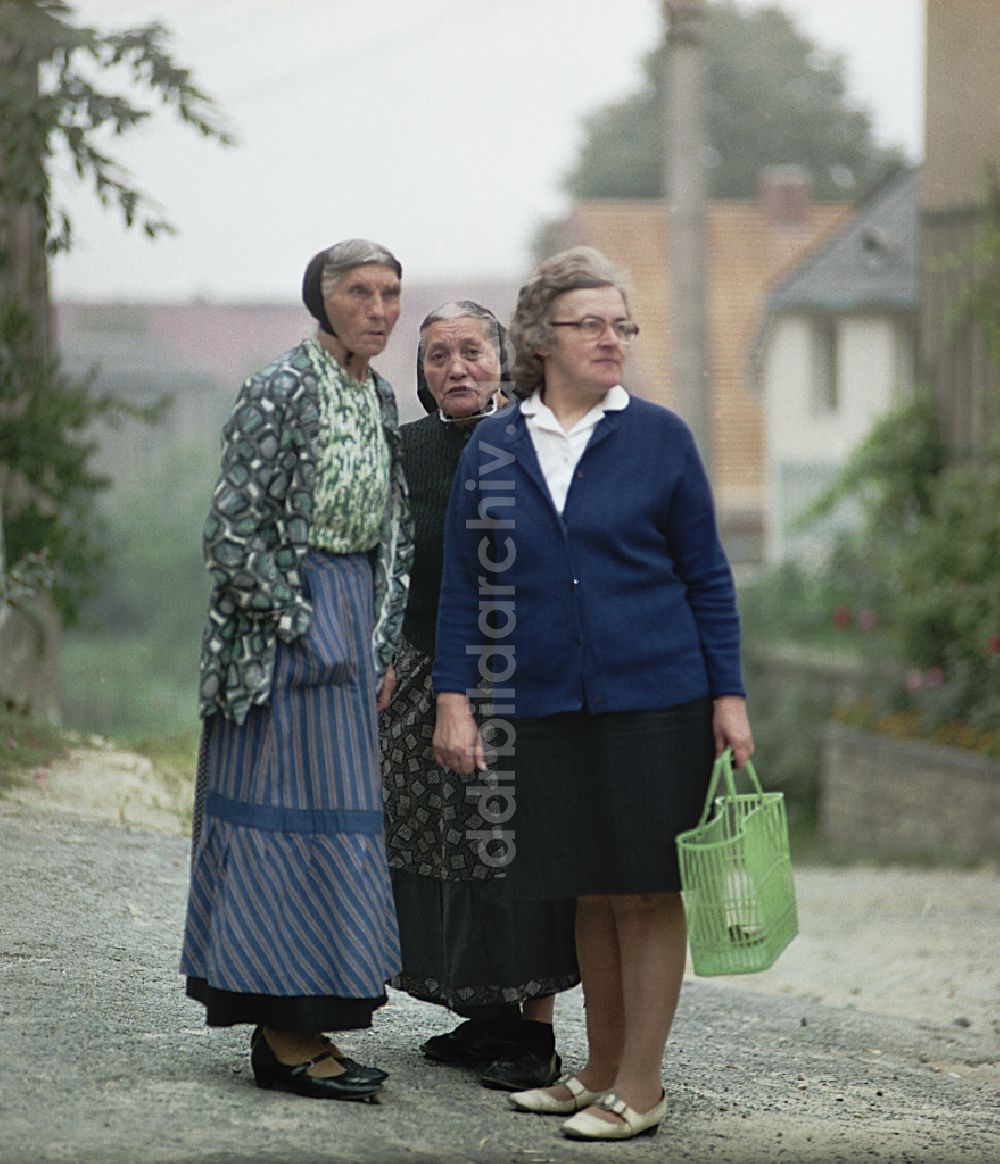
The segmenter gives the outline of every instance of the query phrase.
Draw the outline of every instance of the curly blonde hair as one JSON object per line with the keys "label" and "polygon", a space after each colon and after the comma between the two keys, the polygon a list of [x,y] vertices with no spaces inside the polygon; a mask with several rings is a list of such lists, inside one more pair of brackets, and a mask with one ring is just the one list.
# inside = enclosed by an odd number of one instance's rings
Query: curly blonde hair
{"label": "curly blonde hair", "polygon": [[512,372],[515,393],[521,397],[529,397],[536,389],[544,387],[544,364],[538,350],[554,343],[554,333],[549,323],[552,304],[559,296],[573,290],[610,286],[620,291],[628,311],[628,289],[625,274],[597,249],[587,246],[577,246],[559,253],[543,261],[520,289],[509,329],[509,336],[515,356]]}

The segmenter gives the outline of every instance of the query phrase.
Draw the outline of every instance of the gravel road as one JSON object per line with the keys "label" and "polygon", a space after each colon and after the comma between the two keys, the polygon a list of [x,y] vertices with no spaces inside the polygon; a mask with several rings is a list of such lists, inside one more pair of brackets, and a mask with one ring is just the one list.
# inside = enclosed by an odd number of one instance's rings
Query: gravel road
{"label": "gravel road", "polygon": [[[708,1162],[1000,1161],[997,968],[1000,964],[1000,880],[994,870],[969,873],[815,869],[797,871],[802,933],[773,970],[750,979],[688,981],[663,1067],[672,1106],[659,1135],[616,1146],[575,1144],[560,1137],[557,1120],[509,1112],[503,1096],[480,1088],[471,1073],[426,1063],[416,1044],[453,1023],[444,1011],[394,992],[372,1030],[343,1039],[351,1052],[392,1072],[381,1105],[323,1103],[253,1088],[243,1030],[207,1031],[198,1006],[185,1000],[176,970],[186,888],[187,839],[0,800],[0,1162],[18,1164],[40,1161],[383,1162],[573,1162],[609,1159]],[[581,996],[576,990],[558,999],[556,1020],[561,1051],[569,1065],[579,1065],[584,1047]]]}

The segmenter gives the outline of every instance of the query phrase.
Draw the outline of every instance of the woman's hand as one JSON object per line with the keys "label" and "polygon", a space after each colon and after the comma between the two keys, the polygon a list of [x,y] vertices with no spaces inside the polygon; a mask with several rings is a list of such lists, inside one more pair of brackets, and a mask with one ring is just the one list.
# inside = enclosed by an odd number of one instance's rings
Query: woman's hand
{"label": "woman's hand", "polygon": [[713,727],[717,756],[722,754],[726,747],[731,747],[733,754],[733,762],[736,767],[743,767],[754,751],[754,743],[746,709],[746,702],[743,697],[730,695],[716,698],[714,702]]}
{"label": "woman's hand", "polygon": [[391,663],[387,668],[381,685],[378,691],[376,704],[378,713],[383,713],[389,705],[393,696],[396,683],[396,677],[393,665]]}
{"label": "woman's hand", "polygon": [[436,761],[443,767],[448,768],[462,775],[469,775],[476,771],[483,771],[487,768],[484,746],[467,697],[461,693],[444,692],[438,695],[436,707],[436,721],[432,744]]}

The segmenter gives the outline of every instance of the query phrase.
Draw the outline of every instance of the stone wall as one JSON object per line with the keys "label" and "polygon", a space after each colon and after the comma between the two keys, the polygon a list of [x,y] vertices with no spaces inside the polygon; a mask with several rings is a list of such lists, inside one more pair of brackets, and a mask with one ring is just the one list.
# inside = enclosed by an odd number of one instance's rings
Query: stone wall
{"label": "stone wall", "polygon": [[952,855],[956,857],[1000,855],[1000,761],[959,749],[861,731],[834,724],[824,730],[819,813],[821,835],[838,851],[890,856]]}

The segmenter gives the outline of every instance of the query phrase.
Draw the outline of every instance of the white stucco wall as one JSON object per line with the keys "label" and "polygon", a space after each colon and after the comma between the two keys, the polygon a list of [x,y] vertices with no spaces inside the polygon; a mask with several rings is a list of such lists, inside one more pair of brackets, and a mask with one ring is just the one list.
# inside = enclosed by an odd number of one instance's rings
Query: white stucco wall
{"label": "white stucco wall", "polygon": [[913,387],[906,328],[893,316],[837,316],[837,407],[829,411],[817,405],[814,380],[813,321],[806,316],[779,316],[773,320],[762,364],[765,397],[767,468],[766,557],[773,564],[796,556],[810,562],[823,557],[833,530],[856,518],[846,509],[825,525],[805,533],[792,528],[795,518],[819,496],[875,421]]}

